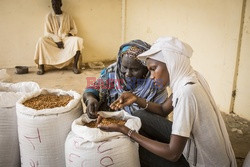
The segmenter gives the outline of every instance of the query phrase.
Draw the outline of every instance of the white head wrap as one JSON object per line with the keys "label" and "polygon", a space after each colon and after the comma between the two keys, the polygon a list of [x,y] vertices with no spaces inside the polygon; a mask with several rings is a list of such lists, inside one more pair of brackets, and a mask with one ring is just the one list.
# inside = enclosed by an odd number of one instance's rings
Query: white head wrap
{"label": "white head wrap", "polygon": [[223,119],[221,115],[211,94],[209,86],[204,78],[201,74],[194,70],[190,64],[190,59],[192,55],[193,51],[191,47],[187,44],[181,41],[174,37],[161,37],[153,44],[149,50],[141,54],[137,58],[144,60],[149,58],[165,63],[167,67],[169,74],[170,83],[170,87],[173,93],[173,100],[172,105],[176,104],[176,102],[182,91],[185,85],[190,82],[196,83],[200,83],[209,97],[211,103],[217,116],[221,131],[224,138],[228,156],[231,161],[231,166],[237,166],[236,163],[234,154],[229,138]]}
{"label": "white head wrap", "polygon": [[169,74],[170,81],[170,85],[169,85],[173,92],[173,104],[174,104],[180,93],[181,89],[186,83],[191,82],[197,82],[196,76],[194,71],[190,64],[190,58],[192,55],[193,50],[192,49],[189,45],[173,37],[167,37],[163,38],[164,37],[160,38],[152,45],[151,49],[139,55],[138,58],[146,60],[146,58],[156,59],[154,60],[160,61],[166,64]]}

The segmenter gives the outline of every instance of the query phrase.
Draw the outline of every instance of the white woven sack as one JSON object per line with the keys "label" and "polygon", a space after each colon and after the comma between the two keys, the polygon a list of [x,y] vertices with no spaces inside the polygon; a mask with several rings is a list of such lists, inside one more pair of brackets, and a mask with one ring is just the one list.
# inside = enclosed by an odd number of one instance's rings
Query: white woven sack
{"label": "white woven sack", "polygon": [[[138,167],[140,166],[138,150],[138,144],[130,140],[130,138],[118,132],[105,132],[97,128],[91,128],[82,125],[86,122],[94,121],[88,118],[87,114],[83,114],[80,118],[76,119],[72,124],[72,130],[69,134],[66,140],[65,145],[65,149],[66,167],[101,167],[105,166],[124,167]],[[106,118],[111,117],[127,120],[125,126],[137,131],[141,128],[141,122],[139,118],[130,115],[123,110],[116,112],[97,112],[101,115]]]}
{"label": "white woven sack", "polygon": [[3,90],[7,92],[22,92],[29,93],[37,90],[40,89],[38,84],[35,82],[26,82],[10,83],[5,83],[1,82],[0,87],[0,91],[4,91]]}
{"label": "white woven sack", "polygon": [[16,108],[16,104],[17,100],[21,98],[24,95],[33,91],[39,90],[40,89],[38,84],[33,82],[29,82],[11,83],[4,83],[0,82],[0,149],[0,166],[3,167],[15,167],[20,166],[20,159],[19,146],[17,129]]}
{"label": "white woven sack", "polygon": [[[73,91],[65,91],[57,89],[55,90],[46,89],[42,89],[22,98],[18,101],[16,105],[17,109],[18,129],[18,134],[20,145],[21,161],[23,167],[31,166],[38,167],[65,167],[64,148],[64,144],[67,136],[70,131],[72,122],[82,114],[81,95]],[[30,108],[24,106],[23,103],[28,100],[41,94],[47,94],[51,93],[59,95],[69,95],[75,98],[64,107],[58,107],[50,109],[37,110]]]}

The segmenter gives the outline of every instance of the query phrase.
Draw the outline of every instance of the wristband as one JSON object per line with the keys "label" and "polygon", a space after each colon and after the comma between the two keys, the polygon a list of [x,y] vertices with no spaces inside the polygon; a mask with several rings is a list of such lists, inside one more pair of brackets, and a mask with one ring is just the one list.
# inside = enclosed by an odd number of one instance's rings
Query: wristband
{"label": "wristband", "polygon": [[131,137],[132,133],[136,131],[134,130],[130,129],[127,134],[128,137]]}

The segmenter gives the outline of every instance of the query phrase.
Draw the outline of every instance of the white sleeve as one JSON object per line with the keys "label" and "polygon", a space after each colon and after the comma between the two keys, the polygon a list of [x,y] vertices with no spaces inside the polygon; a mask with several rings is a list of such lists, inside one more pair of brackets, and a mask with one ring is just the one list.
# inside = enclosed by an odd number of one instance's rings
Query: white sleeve
{"label": "white sleeve", "polygon": [[62,41],[60,37],[55,34],[54,35],[53,28],[53,24],[52,26],[53,22],[52,19],[49,13],[46,17],[45,24],[45,26],[44,35],[53,39],[54,42],[58,42]]}
{"label": "white sleeve", "polygon": [[180,97],[178,99],[176,106],[174,107],[173,116],[172,134],[173,134],[185,137],[190,137],[190,136],[195,118],[196,106],[196,101],[194,97],[186,92]]}
{"label": "white sleeve", "polygon": [[70,29],[69,33],[73,35],[73,36],[77,34],[77,28],[75,23],[72,17],[70,16],[69,15],[70,23]]}

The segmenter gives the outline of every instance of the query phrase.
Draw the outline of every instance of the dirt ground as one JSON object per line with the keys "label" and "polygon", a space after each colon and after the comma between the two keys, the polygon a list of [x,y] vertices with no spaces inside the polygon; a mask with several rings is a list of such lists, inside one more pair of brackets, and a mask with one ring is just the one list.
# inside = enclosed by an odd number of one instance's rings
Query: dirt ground
{"label": "dirt ground", "polygon": [[[14,82],[33,81],[39,84],[41,88],[50,88],[54,89],[54,88],[66,90],[74,90],[81,94],[87,84],[88,80],[99,77],[100,69],[91,69],[87,68],[83,70],[81,74],[75,75],[70,69],[66,70],[52,70],[48,72],[41,76],[36,75],[36,67],[30,67],[28,74],[17,75],[14,68],[8,69],[7,68],[7,72],[10,76],[10,82]],[[250,150],[250,122],[234,114],[226,114],[222,112],[222,115],[226,124],[227,128],[233,148],[234,149],[238,165],[240,167],[242,166],[244,159]]]}
{"label": "dirt ground", "polygon": [[[235,154],[238,166],[239,167],[241,167],[245,158],[247,154],[250,150],[250,121],[248,121],[234,114],[226,114],[222,112],[222,115],[226,124],[227,128],[230,138]],[[249,165],[250,167],[250,164],[248,164]]]}

